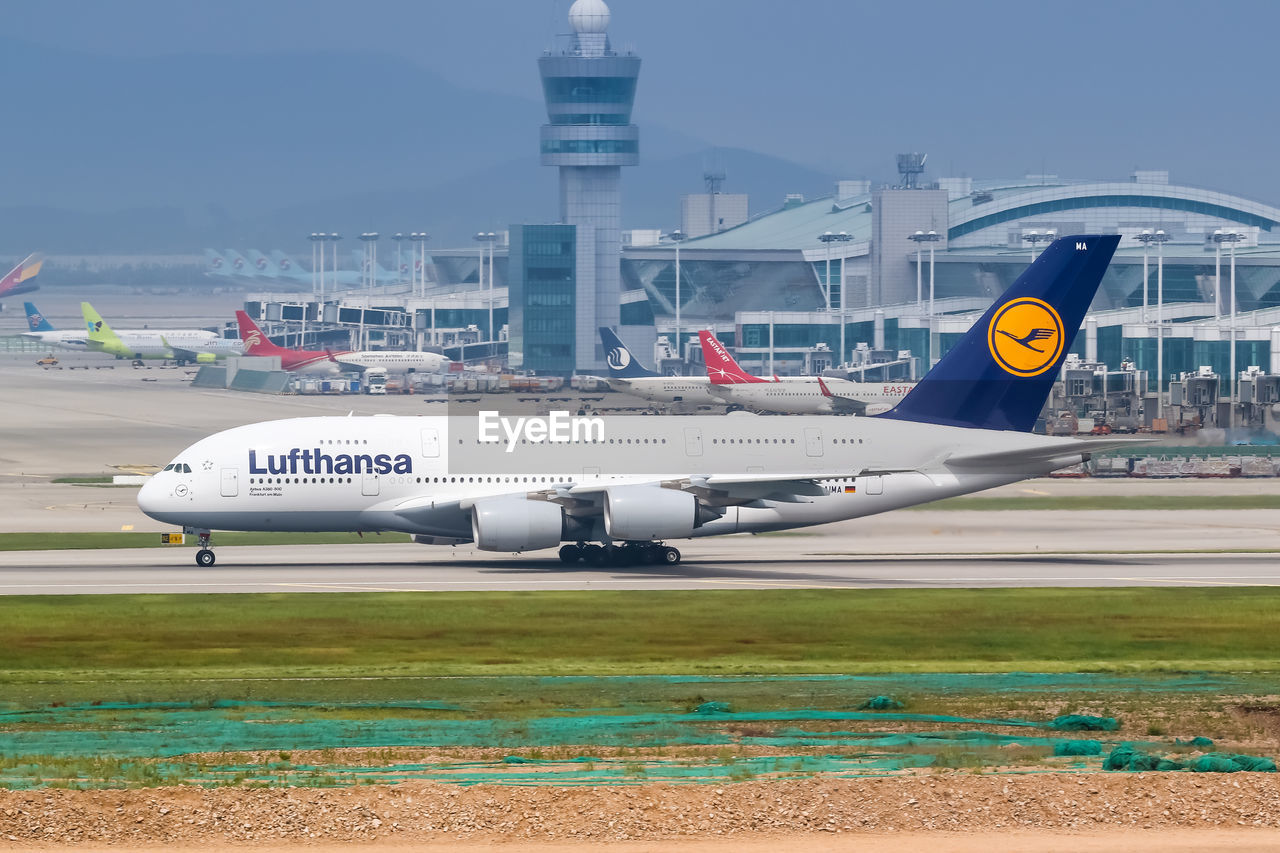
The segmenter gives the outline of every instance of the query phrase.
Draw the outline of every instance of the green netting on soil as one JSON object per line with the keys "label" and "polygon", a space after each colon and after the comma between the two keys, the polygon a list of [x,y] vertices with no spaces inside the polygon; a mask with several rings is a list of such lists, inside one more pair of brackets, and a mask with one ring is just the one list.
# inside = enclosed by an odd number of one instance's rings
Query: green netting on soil
{"label": "green netting on soil", "polygon": [[[189,782],[199,784],[344,785],[426,778],[466,785],[484,781],[508,784],[623,784],[634,781],[716,782],[813,774],[877,775],[928,767],[996,770],[1040,764],[1046,769],[1097,769],[1107,748],[1117,766],[1159,769],[1179,765],[1150,753],[1213,746],[1208,739],[1134,744],[1072,739],[1053,734],[1053,721],[850,709],[867,697],[928,698],[936,709],[939,698],[1000,692],[1077,693],[1243,693],[1244,680],[1197,674],[1166,676],[1015,674],[774,677],[531,677],[407,680],[404,692],[437,697],[376,702],[269,701],[135,702],[0,710],[0,785],[11,787],[67,786],[104,787]],[[475,748],[508,750],[508,759],[483,762],[403,763],[422,754],[395,754],[396,750]],[[363,767],[335,763],[292,765],[287,758],[294,752],[344,749],[382,750]],[[1215,754],[1187,761],[1207,768],[1268,769],[1239,761],[1239,756]],[[744,711],[760,695],[823,706]],[[617,758],[635,749],[681,747],[659,757]],[[528,707],[518,718],[491,712],[488,701],[508,709]],[[775,752],[767,757],[734,757],[745,746]],[[241,752],[282,756],[252,766]],[[539,754],[585,756],[546,761]]]}
{"label": "green netting on soil", "polygon": [[1076,714],[1070,714],[1056,717],[1050,725],[1053,730],[1062,731],[1116,731],[1119,727],[1119,721],[1115,718]]}

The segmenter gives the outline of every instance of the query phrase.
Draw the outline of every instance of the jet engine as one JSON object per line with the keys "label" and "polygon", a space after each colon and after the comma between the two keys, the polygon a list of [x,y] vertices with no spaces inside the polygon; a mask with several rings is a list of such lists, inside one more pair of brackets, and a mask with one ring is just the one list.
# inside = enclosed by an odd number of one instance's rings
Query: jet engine
{"label": "jet engine", "polygon": [[554,503],[527,500],[523,498],[495,498],[476,501],[472,509],[472,533],[475,544],[480,550],[512,552],[528,551],[554,547],[560,544],[563,524],[561,507]]}
{"label": "jet engine", "polygon": [[692,493],[646,485],[610,488],[606,491],[604,505],[605,531],[614,539],[640,541],[673,538],[686,538],[692,535],[692,531],[708,520],[718,517],[717,513],[700,505]]}
{"label": "jet engine", "polygon": [[216,362],[216,355],[213,353],[198,353],[195,359],[196,363],[203,364],[210,364]]}

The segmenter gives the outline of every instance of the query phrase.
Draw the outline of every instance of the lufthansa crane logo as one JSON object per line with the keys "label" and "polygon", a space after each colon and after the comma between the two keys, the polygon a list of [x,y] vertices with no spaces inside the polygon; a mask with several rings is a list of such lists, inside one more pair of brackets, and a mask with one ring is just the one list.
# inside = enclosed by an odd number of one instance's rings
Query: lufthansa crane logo
{"label": "lufthansa crane logo", "polygon": [[1032,377],[1042,374],[1055,364],[1062,352],[1065,338],[1062,320],[1054,308],[1042,300],[1024,296],[1009,302],[999,308],[993,316],[988,329],[988,345],[993,358],[1007,372],[1019,377]]}

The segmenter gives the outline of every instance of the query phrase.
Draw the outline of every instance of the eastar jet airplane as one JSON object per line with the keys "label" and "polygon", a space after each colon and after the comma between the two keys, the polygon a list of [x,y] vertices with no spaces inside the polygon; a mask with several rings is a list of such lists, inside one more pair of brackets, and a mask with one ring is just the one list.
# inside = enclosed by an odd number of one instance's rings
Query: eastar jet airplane
{"label": "eastar jet airplane", "polygon": [[581,418],[562,411],[543,418],[517,418],[484,411],[477,417],[319,417],[259,423],[219,432],[187,448],[139,491],[138,505],[149,517],[199,533],[198,566],[213,565],[210,530],[327,531],[402,531],[424,544],[473,543],[483,551],[520,552],[558,547],[565,563],[680,562],[680,553],[662,540],[797,528],[864,516],[1037,477],[1127,442],[1038,436],[1030,432],[1120,238],[1110,235],[1057,239],[892,411],[876,417],[794,417],[718,416]]}
{"label": "eastar jet airplane", "polygon": [[442,354],[420,351],[360,351],[294,350],[278,346],[270,340],[244,311],[238,309],[236,316],[246,355],[255,356],[280,356],[283,370],[307,374],[335,374],[342,369],[361,370],[380,368],[391,374],[431,373],[446,370],[451,362]]}
{"label": "eastar jet airplane", "polygon": [[879,414],[885,412],[906,396],[916,383],[857,383],[845,379],[807,376],[766,379],[752,375],[742,368],[710,331],[702,330],[699,334],[712,393],[724,402],[755,411],[808,414]]}
{"label": "eastar jet airplane", "polygon": [[38,285],[34,282],[41,269],[44,257],[38,253],[32,253],[0,279],[0,299],[6,298],[38,290]]}
{"label": "eastar jet airplane", "polygon": [[138,330],[124,330],[114,331],[89,303],[81,302],[81,308],[85,323],[88,350],[106,353],[118,358],[170,360],[179,363],[210,363],[228,356],[242,354],[243,348],[239,341],[223,339],[214,332],[200,329]]}
{"label": "eastar jet airplane", "polygon": [[626,346],[609,327],[600,327],[599,331],[605,351],[608,376],[606,380],[612,390],[655,402],[719,405],[724,401],[711,393],[709,377],[663,376],[642,366]]}

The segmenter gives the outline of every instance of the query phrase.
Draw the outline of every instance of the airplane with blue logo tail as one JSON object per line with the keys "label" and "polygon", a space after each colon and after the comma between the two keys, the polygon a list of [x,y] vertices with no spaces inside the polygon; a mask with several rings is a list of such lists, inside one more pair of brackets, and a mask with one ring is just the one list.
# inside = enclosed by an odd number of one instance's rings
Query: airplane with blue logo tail
{"label": "airplane with blue logo tail", "polygon": [[646,368],[640,363],[612,329],[604,326],[598,329],[602,341],[608,373],[606,380],[612,390],[641,398],[653,402],[716,405],[722,402],[711,393],[710,380],[706,377],[664,376]]}
{"label": "airplane with blue logo tail", "polygon": [[87,336],[85,330],[57,330],[37,308],[32,302],[23,302],[29,329],[21,336],[39,341],[43,344],[71,350],[84,351],[88,349]]}
{"label": "airplane with blue logo tail", "polygon": [[1013,483],[1087,461],[1094,453],[1147,442],[1141,439],[1055,437],[1029,433],[1119,242],[1117,235],[1084,235],[1057,239],[899,404],[877,417],[814,415],[787,417],[740,415],[573,417],[567,411],[519,418],[484,411],[475,416],[392,416],[303,418],[246,425],[211,435],[188,447],[141,488],[137,504],[147,516],[198,534],[197,565],[213,566],[212,530],[404,532],[422,544],[467,544],[487,552],[522,552],[558,548],[561,562],[599,565],[676,564],[683,556],[667,541],[801,528],[863,517]]}

